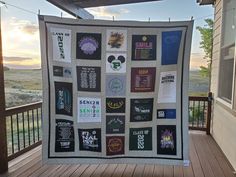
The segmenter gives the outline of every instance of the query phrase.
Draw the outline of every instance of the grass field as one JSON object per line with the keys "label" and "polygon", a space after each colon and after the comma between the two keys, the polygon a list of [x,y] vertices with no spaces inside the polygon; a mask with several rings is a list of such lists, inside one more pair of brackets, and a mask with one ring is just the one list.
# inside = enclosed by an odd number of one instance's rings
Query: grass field
{"label": "grass field", "polygon": [[199,71],[190,71],[189,80],[189,96],[207,96],[208,91],[209,89],[209,78],[203,78],[199,73]]}
{"label": "grass field", "polygon": [[41,70],[20,70],[12,69],[4,72],[5,76],[5,85],[6,103],[6,107],[18,106],[29,103],[40,101],[42,100],[42,75]]}

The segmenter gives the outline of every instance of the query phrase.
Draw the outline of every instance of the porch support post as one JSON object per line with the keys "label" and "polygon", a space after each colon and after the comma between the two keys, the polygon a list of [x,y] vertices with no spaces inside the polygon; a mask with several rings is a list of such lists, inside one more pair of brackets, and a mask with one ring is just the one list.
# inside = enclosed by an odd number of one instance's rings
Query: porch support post
{"label": "porch support post", "polygon": [[210,130],[211,120],[212,106],[212,92],[209,92],[208,95],[208,101],[207,116],[207,127],[206,134],[209,135],[210,135]]}
{"label": "porch support post", "polygon": [[3,60],[2,49],[2,45],[1,26],[1,7],[0,10],[0,173],[3,173],[7,171],[8,170],[8,166],[7,143],[6,126],[5,109],[5,100],[4,81],[4,75]]}

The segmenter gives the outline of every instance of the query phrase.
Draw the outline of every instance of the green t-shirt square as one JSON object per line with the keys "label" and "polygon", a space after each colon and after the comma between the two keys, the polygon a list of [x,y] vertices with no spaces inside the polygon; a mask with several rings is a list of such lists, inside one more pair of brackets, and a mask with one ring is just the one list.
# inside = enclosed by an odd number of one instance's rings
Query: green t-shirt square
{"label": "green t-shirt square", "polygon": [[151,127],[147,127],[145,128],[130,128],[129,148],[129,150],[137,150],[139,151],[152,150],[152,129]]}

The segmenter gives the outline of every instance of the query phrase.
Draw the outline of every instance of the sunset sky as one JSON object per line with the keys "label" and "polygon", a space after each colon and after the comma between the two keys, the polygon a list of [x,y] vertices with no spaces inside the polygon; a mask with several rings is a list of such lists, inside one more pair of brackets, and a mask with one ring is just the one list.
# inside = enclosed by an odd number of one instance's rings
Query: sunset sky
{"label": "sunset sky", "polygon": [[[2,30],[3,46],[4,64],[11,68],[41,68],[40,53],[40,49],[37,13],[40,8],[40,14],[60,16],[62,11],[49,3],[45,0],[39,0],[35,1],[29,0],[2,0],[9,4],[7,7],[1,7],[2,17]],[[171,21],[180,20],[190,20],[191,16],[193,16],[195,20],[194,28],[204,25],[204,18],[213,18],[213,6],[199,6],[196,2],[196,0],[165,0],[161,1],[135,4],[112,6],[107,7],[89,8],[88,11],[95,16],[95,19],[105,19],[112,20],[113,15],[116,20],[127,20],[146,21],[150,18],[151,21],[168,21],[169,17]],[[207,60],[203,60],[203,51],[199,48],[200,34],[194,29],[192,44],[191,59],[191,69],[196,69],[201,65],[205,65]],[[19,7],[35,13],[35,14],[24,11],[11,6],[12,5]],[[63,17],[69,17],[71,16],[63,12]]]}

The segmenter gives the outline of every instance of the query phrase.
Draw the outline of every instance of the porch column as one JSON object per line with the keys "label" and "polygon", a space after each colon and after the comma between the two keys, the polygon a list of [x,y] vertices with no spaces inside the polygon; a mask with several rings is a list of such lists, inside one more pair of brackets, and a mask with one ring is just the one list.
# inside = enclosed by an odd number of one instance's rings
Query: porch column
{"label": "porch column", "polygon": [[7,143],[6,126],[5,109],[5,100],[4,81],[4,73],[3,62],[2,49],[2,45],[1,26],[1,7],[0,10],[0,173],[3,173],[7,171],[8,170],[8,166]]}

